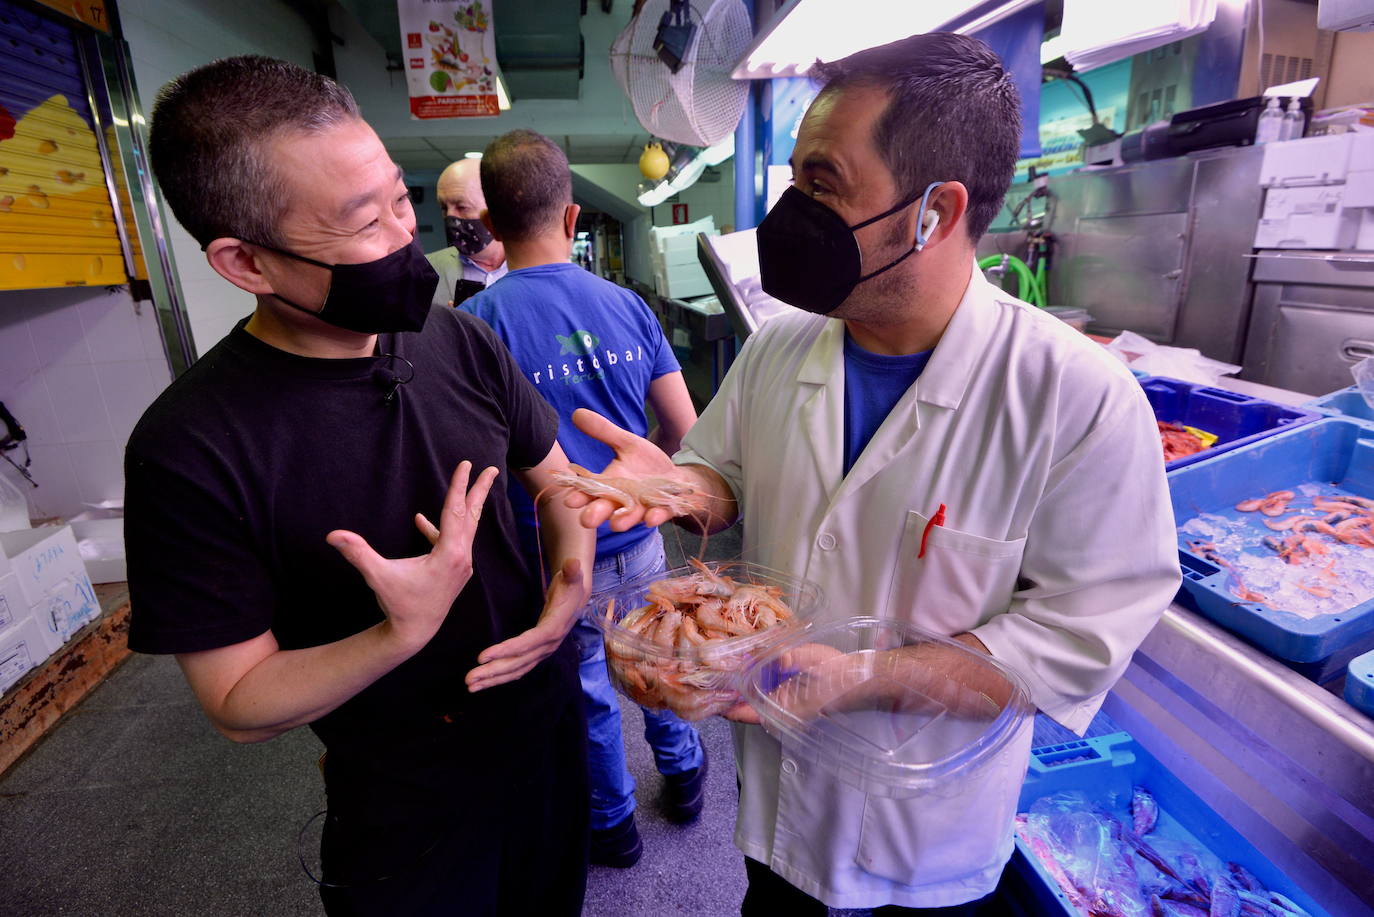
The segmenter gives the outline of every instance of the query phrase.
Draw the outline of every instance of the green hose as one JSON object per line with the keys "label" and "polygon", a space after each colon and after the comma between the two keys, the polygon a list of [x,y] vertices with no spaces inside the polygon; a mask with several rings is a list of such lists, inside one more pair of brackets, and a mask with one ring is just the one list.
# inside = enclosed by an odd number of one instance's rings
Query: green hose
{"label": "green hose", "polygon": [[1045,285],[1045,273],[1043,259],[1038,266],[1038,276],[1032,272],[1025,262],[1014,256],[993,254],[980,259],[978,263],[979,269],[984,271],[993,267],[1003,267],[1011,270],[1016,274],[1018,281],[1018,298],[1033,305],[1043,308],[1046,302]]}

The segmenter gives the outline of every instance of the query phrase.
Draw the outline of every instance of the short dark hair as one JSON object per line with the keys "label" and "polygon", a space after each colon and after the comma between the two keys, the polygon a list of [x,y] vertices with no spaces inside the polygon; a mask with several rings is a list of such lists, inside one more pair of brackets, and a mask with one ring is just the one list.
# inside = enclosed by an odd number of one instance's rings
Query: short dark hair
{"label": "short dark hair", "polygon": [[543,233],[560,219],[564,208],[572,203],[572,183],[570,166],[562,149],[547,137],[529,129],[516,129],[500,136],[485,148],[480,166],[480,180],[492,227],[504,240],[520,242]]}
{"label": "short dark hair", "polygon": [[902,197],[917,195],[932,181],[959,181],[969,189],[966,228],[975,243],[988,229],[1000,208],[1015,171],[1021,139],[1020,99],[1015,84],[997,54],[982,40],[954,33],[936,32],[916,35],[829,63],[818,62],[811,72],[825,94],[852,86],[867,86],[886,91],[890,103],[876,123],[873,140],[878,152],[892,171]]}
{"label": "short dark hair", "polygon": [[232,237],[279,246],[278,222],[286,206],[283,180],[266,156],[267,146],[285,132],[316,132],[361,117],[352,93],[332,80],[285,61],[248,54],[219,60],[186,73],[162,87],[154,107],[149,142],[151,165],[164,196],[178,220],[203,247],[218,237]]}

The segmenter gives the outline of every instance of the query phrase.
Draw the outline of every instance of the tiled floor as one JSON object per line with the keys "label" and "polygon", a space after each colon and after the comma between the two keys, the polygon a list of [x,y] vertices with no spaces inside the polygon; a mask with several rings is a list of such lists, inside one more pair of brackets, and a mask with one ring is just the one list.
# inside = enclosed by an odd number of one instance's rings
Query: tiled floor
{"label": "tiled floor", "polygon": [[[323,805],[323,790],[316,764],[322,746],[304,728],[260,745],[236,745],[220,737],[206,722],[172,658],[133,656],[0,781],[0,914],[35,915],[280,915],[321,913],[316,890],[301,868],[297,851],[312,857],[319,835],[301,829]],[[674,826],[657,813],[656,799],[662,785],[645,742],[638,736],[643,720],[628,702],[623,707],[630,766],[638,782],[644,857],[633,870],[591,869],[584,913],[587,917],[736,914],[744,886],[742,862],[731,842],[736,797],[728,725],[717,718],[700,727],[713,761],[703,816],[693,826]],[[727,533],[710,540],[710,556],[737,556],[738,539]],[[684,535],[680,544],[695,554],[698,540]],[[669,551],[678,551],[678,538],[668,535]]]}

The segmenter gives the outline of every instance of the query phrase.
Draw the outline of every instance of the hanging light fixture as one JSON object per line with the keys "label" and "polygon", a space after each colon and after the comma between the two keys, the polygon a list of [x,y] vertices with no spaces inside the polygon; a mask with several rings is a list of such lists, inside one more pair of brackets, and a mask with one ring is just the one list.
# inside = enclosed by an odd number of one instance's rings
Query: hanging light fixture
{"label": "hanging light fixture", "polygon": [[1029,5],[1036,0],[911,0],[895,3],[890,0],[847,0],[841,9],[831,0],[789,0],[762,29],[731,73],[735,80],[803,76],[817,60],[829,62],[862,50],[893,42],[912,35],[937,30],[971,33]]}

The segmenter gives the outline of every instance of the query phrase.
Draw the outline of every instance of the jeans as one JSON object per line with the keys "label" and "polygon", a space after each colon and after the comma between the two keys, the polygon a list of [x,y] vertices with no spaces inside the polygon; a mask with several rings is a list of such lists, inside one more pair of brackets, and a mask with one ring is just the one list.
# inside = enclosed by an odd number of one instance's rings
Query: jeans
{"label": "jeans", "polygon": [[[603,638],[598,627],[582,618],[571,631],[580,656],[579,672],[587,718],[592,831],[610,828],[634,812],[636,784],[627,767],[622,735],[619,703],[607,672]],[[683,773],[701,765],[704,756],[697,730],[668,710],[641,709],[644,719],[644,736],[651,748],[660,774],[668,775]],[[667,566],[660,532],[654,531],[647,539],[619,554],[598,560],[593,569],[592,591],[594,597],[631,581],[663,572]]]}

